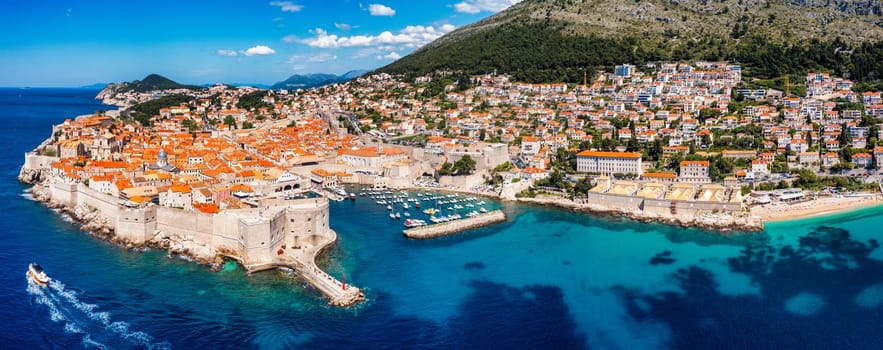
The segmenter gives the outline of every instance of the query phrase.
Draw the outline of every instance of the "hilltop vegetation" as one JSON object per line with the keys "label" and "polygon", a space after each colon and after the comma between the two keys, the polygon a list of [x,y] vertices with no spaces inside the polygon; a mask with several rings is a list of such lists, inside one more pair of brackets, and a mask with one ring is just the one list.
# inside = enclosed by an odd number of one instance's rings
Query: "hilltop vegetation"
{"label": "hilltop vegetation", "polygon": [[742,63],[748,76],[773,77],[817,69],[850,74],[857,80],[877,80],[883,70],[883,33],[880,4],[875,2],[843,1],[780,1],[723,0],[713,2],[686,0],[658,1],[590,0],[526,0],[498,14],[471,25],[458,29],[378,71],[417,75],[439,70],[451,70],[471,74],[487,73],[496,70],[514,75],[516,80],[532,82],[581,82],[584,70],[590,74],[597,69],[609,69],[616,64],[626,63],[641,64],[654,61],[726,60]]}
{"label": "hilltop vegetation", "polygon": [[198,90],[203,88],[197,86],[180,84],[163,76],[156,74],[151,74],[140,80],[136,80],[132,82],[119,84],[118,92],[132,91],[139,92],[145,92],[157,90],[176,89],[183,89]]}

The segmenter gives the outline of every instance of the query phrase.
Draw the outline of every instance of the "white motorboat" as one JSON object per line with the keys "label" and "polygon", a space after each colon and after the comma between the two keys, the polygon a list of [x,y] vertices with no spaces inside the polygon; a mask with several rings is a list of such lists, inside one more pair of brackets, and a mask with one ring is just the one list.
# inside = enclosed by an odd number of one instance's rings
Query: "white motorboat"
{"label": "white motorboat", "polygon": [[30,263],[28,269],[28,277],[37,284],[41,286],[47,286],[51,280],[46,273],[45,273],[40,265],[36,263]]}

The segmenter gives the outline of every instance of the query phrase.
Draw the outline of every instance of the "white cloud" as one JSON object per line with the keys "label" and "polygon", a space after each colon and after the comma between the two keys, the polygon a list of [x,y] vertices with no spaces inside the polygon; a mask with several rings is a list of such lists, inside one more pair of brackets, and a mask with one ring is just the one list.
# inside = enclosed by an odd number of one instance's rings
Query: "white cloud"
{"label": "white cloud", "polygon": [[219,55],[224,56],[237,56],[237,52],[234,50],[230,50],[220,49],[215,52]]}
{"label": "white cloud", "polygon": [[292,13],[301,11],[304,6],[295,4],[290,1],[271,1],[268,5],[278,7],[284,12],[292,12]]}
{"label": "white cloud", "polygon": [[523,0],[465,0],[454,5],[454,7],[457,12],[473,14],[478,13],[483,11],[495,13],[503,10],[522,1]]}
{"label": "white cloud", "polygon": [[266,55],[271,55],[276,53],[276,51],[269,47],[264,45],[259,45],[250,48],[241,53],[247,56]]}
{"label": "white cloud", "polygon": [[283,42],[288,43],[294,43],[299,41],[299,38],[295,35],[288,35],[282,38],[282,40]]}
{"label": "white cloud", "polygon": [[290,56],[287,62],[290,64],[293,63],[301,63],[305,62],[314,63],[318,63],[337,60],[338,56],[326,52],[322,52],[324,53],[320,53],[309,55],[296,55]]}
{"label": "white cloud", "polygon": [[326,31],[320,28],[310,31],[317,36],[303,40],[302,42],[312,47],[325,48],[357,47],[390,45],[394,45],[406,48],[415,48],[430,42],[447,33],[455,29],[455,25],[445,24],[439,27],[414,25],[406,27],[395,34],[390,31],[385,31],[375,35],[367,35],[339,36],[335,34],[330,34]]}
{"label": "white cloud", "polygon": [[349,30],[353,27],[351,25],[344,23],[334,23],[334,25],[337,29],[344,30]]}
{"label": "white cloud", "polygon": [[395,16],[396,11],[390,7],[380,4],[370,4],[368,7],[369,11],[372,16]]}
{"label": "white cloud", "polygon": [[376,56],[377,59],[382,60],[397,60],[402,57],[401,56],[401,55],[394,51],[384,55],[380,55]]}

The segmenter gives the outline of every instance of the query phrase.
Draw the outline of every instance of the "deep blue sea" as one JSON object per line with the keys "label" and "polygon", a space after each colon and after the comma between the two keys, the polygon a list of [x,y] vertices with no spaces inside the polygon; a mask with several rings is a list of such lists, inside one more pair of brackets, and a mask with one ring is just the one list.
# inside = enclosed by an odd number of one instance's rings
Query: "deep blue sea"
{"label": "deep blue sea", "polygon": [[[25,153],[49,135],[51,124],[107,107],[92,99],[97,91],[76,89],[0,89],[0,120],[6,131],[0,141],[0,219],[4,223],[0,238],[0,348],[195,348],[330,349],[353,348],[534,349],[665,349],[849,349],[880,348],[883,341],[883,251],[879,247],[883,209],[877,208],[836,216],[770,225],[765,233],[747,236],[721,236],[700,231],[577,214],[558,209],[502,203],[508,222],[437,240],[415,241],[402,237],[401,222],[388,219],[386,209],[364,198],[331,204],[331,225],[339,234],[339,243],[318,264],[366,290],[367,302],[349,309],[330,308],[319,293],[284,272],[274,271],[248,276],[233,263],[219,273],[160,251],[131,251],[104,242],[80,231],[76,225],[24,195],[26,188],[15,180]],[[27,263],[37,260],[56,281],[48,288],[29,287],[25,275]]]}

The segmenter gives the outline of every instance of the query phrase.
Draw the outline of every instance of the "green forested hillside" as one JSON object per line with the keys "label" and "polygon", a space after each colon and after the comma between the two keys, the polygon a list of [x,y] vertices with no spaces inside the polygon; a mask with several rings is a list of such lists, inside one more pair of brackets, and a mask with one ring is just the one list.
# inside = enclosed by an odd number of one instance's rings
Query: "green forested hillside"
{"label": "green forested hillside", "polygon": [[883,71],[883,29],[880,25],[880,4],[854,1],[801,2],[772,0],[758,4],[742,1],[723,0],[714,2],[687,1],[557,0],[526,0],[505,11],[451,33],[378,71],[407,74],[422,74],[438,70],[450,70],[474,74],[496,71],[514,75],[517,80],[536,82],[563,81],[576,83],[582,80],[583,71],[591,72],[623,63],[641,64],[653,61],[725,60],[742,63],[748,76],[772,77],[818,69],[849,74],[859,80],[876,80]]}

